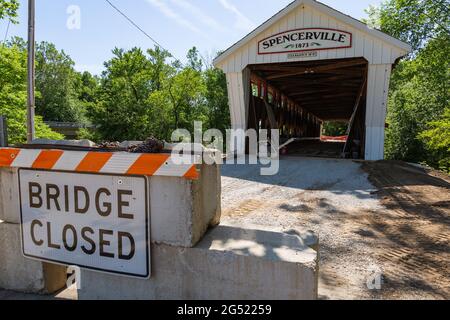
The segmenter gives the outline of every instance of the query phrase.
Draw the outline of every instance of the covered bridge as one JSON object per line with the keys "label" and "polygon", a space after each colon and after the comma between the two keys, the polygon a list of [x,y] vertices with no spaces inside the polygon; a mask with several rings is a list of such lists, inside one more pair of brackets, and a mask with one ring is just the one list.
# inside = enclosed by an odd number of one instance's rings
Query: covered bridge
{"label": "covered bridge", "polygon": [[377,30],[372,29],[363,23],[314,0],[296,0],[220,55],[214,61],[215,66],[226,72],[230,108],[233,129],[279,129],[283,139],[295,138],[302,142],[320,137],[322,123],[329,121],[339,121],[347,123],[349,138],[338,154],[372,160],[384,159],[385,125],[389,84],[391,72],[397,61],[411,51],[411,46]]}

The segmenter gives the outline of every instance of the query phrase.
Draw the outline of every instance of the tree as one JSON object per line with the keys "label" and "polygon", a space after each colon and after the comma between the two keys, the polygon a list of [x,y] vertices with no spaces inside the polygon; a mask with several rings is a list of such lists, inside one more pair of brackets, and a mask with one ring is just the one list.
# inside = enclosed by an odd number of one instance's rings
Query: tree
{"label": "tree", "polygon": [[194,128],[194,121],[198,121],[205,122],[205,99],[204,101],[205,87],[204,80],[202,76],[202,65],[199,52],[195,47],[189,50],[187,56],[188,62],[184,68],[180,67],[176,61],[173,67],[177,72],[168,77],[164,90],[168,99],[170,112],[173,116],[172,129],[175,130],[180,128],[187,129],[192,132]]}
{"label": "tree", "polygon": [[323,130],[322,134],[325,136],[331,136],[335,137],[342,136],[346,135],[348,127],[348,123],[342,122],[325,122],[323,126]]}
{"label": "tree", "polygon": [[0,0],[0,20],[2,20],[8,18],[11,22],[16,23],[17,23],[17,12],[19,8],[19,4],[18,0]]}
{"label": "tree", "polygon": [[175,72],[174,66],[167,63],[167,60],[173,56],[167,51],[157,46],[153,49],[147,49],[148,58],[150,62],[151,66],[151,82],[152,88],[151,86],[152,91],[157,91],[163,89],[163,83],[167,77]]}
{"label": "tree", "polygon": [[[27,94],[26,77],[27,73],[26,68],[26,64],[27,56],[26,51],[17,46],[8,47],[6,46],[0,46],[0,114],[6,116],[8,121],[8,131],[9,139],[11,144],[18,144],[26,142],[26,127],[27,111],[26,106]],[[54,132],[47,126],[43,122],[42,118],[38,116],[35,118],[36,138],[45,138],[58,140],[63,138],[63,136]]]}
{"label": "tree", "polygon": [[79,100],[85,103],[93,104],[97,101],[97,97],[99,86],[99,81],[98,77],[94,76],[85,70],[80,76],[77,91]]}
{"label": "tree", "polygon": [[441,119],[428,123],[428,129],[420,134],[420,139],[422,139],[426,145],[428,149],[432,152],[431,156],[432,162],[431,164],[446,172],[450,173],[450,108],[447,108],[444,113]]}
{"label": "tree", "polygon": [[450,4],[449,0],[390,0],[384,2],[378,7],[371,6],[367,11],[369,15],[368,23],[373,26],[379,28],[383,31],[412,45],[414,51],[420,50],[421,48],[425,47],[429,40],[450,36]]}
{"label": "tree", "polygon": [[[207,96],[205,79],[213,79],[212,74],[204,77],[198,52],[195,48],[189,51],[187,65],[183,67],[179,61],[173,61],[172,57],[168,52],[157,47],[146,51],[146,55],[140,48],[134,48],[130,50],[117,49],[113,50],[114,58],[105,63],[106,69],[100,82],[99,97],[98,103],[89,114],[91,121],[98,126],[98,130],[101,139],[110,140],[142,140],[150,136],[154,136],[162,139],[169,140],[173,131],[177,129],[184,129],[193,130],[194,121],[201,121],[207,124],[209,116],[213,116],[208,110]],[[223,106],[223,97],[217,99]],[[211,89],[216,89],[215,84],[211,82]]]}
{"label": "tree", "polygon": [[83,103],[79,100],[79,95],[81,76],[74,69],[75,62],[63,51],[58,51],[53,43],[42,42],[37,45],[36,52],[36,88],[40,93],[36,99],[36,112],[40,115],[47,121],[72,122],[85,123],[85,111],[83,107]]}
{"label": "tree", "polygon": [[389,128],[387,132],[386,151],[389,158],[416,162],[427,161],[429,153],[426,146],[419,137],[420,133],[427,128],[428,123],[439,119],[448,105],[449,97],[450,64],[446,56],[450,55],[450,43],[436,39],[429,42],[426,47],[420,51],[414,60],[401,62],[393,74],[388,106],[389,110],[388,118]]}
{"label": "tree", "polygon": [[381,30],[412,44],[414,51],[409,57],[399,63],[392,76],[388,108],[388,122],[389,126],[386,136],[386,158],[418,162],[425,162],[431,164],[436,164],[435,153],[420,135],[428,128],[429,124],[440,120],[448,107],[450,74],[450,63],[448,58],[450,54],[449,9],[449,0],[391,0],[383,3],[378,9],[372,7],[369,11],[371,24],[378,26]]}
{"label": "tree", "polygon": [[203,68],[203,64],[200,53],[196,47],[194,47],[190,49],[187,54],[188,63],[188,67],[192,68],[194,70],[201,72]]}
{"label": "tree", "polygon": [[[137,47],[130,50],[114,49],[114,57],[105,64],[106,70],[102,75],[94,95],[96,99],[87,108],[90,121],[97,126],[98,137],[86,131],[82,132],[83,136],[100,140],[142,140],[152,136],[169,141],[174,130],[178,129],[186,129],[193,133],[194,121],[201,121],[204,125],[204,129],[215,128],[224,130],[230,126],[225,74],[217,69],[208,69],[203,71],[199,53],[195,48],[191,49],[187,56],[188,63],[184,66],[167,52],[158,46],[145,52]],[[86,94],[82,94],[79,99],[86,101]],[[92,82],[85,77],[84,82]]]}
{"label": "tree", "polygon": [[106,71],[102,74],[99,102],[91,114],[92,121],[99,126],[99,131],[102,138],[109,140],[138,140],[145,139],[150,133],[148,129],[150,121],[153,121],[149,117],[149,105],[147,100],[152,88],[152,80],[151,64],[140,48],[134,48],[128,51],[117,48],[113,50],[114,57],[105,63]]}
{"label": "tree", "polygon": [[173,131],[180,128],[187,129],[192,132],[193,130],[194,121],[199,121],[206,122],[205,111],[205,102],[204,97],[205,91],[205,87],[201,72],[191,68],[192,67],[186,67],[168,81],[167,92],[168,99],[170,103],[169,107],[173,115]]}
{"label": "tree", "polygon": [[206,109],[208,121],[207,120],[208,129],[217,129],[225,133],[225,130],[230,128],[231,119],[230,118],[230,111],[228,101],[227,86],[226,77],[222,70],[213,67],[208,69],[204,73],[206,88]]}

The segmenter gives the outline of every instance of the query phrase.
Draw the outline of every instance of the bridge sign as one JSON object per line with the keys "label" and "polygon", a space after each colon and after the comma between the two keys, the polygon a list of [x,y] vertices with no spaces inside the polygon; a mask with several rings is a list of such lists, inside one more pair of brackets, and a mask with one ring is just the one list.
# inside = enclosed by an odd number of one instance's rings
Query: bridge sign
{"label": "bridge sign", "polygon": [[60,264],[78,266],[82,268],[140,278],[148,278],[150,274],[149,220],[148,213],[148,183],[145,177],[105,175],[19,169],[22,243],[23,253],[26,257]]}
{"label": "bridge sign", "polygon": [[258,54],[275,54],[288,52],[298,52],[311,51],[352,48],[352,34],[348,32],[340,30],[320,28],[307,28],[288,31],[277,34],[262,40],[258,44]]}

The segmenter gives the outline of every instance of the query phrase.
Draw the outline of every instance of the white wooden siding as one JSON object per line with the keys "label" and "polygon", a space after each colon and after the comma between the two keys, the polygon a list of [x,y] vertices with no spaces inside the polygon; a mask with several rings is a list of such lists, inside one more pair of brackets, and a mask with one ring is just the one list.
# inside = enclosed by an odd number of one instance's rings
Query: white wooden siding
{"label": "white wooden siding", "polygon": [[244,96],[244,107],[245,125],[245,129],[247,129],[248,125],[249,110],[250,104],[250,99],[252,94],[251,90],[251,70],[248,68],[243,71],[242,76],[242,81]]}
{"label": "white wooden siding", "polygon": [[384,160],[384,154],[385,132],[385,126],[381,127],[366,127],[366,143],[365,160],[372,161]]}
{"label": "white wooden siding", "polygon": [[[363,32],[348,24],[346,22],[340,21],[308,5],[300,5],[290,13],[276,23],[266,29],[248,43],[222,61],[218,64],[226,73],[230,72],[234,73],[243,71],[247,65],[312,60],[364,57],[371,64],[392,64],[400,57],[408,53],[406,51],[383,41],[378,38]],[[337,29],[349,32],[353,34],[353,43],[351,48],[343,49],[335,49],[318,51],[319,57],[288,59],[288,53],[263,55],[258,55],[258,42],[263,39],[278,33],[290,30],[303,28],[328,28]]]}
{"label": "white wooden siding", "polygon": [[391,71],[391,64],[382,64],[378,65],[369,65],[366,113],[366,149],[365,160],[384,160],[385,125],[387,110],[387,102]]}
{"label": "white wooden siding", "polygon": [[228,97],[229,97],[232,126],[233,129],[247,129],[247,121],[245,101],[245,96],[243,82],[243,72],[238,73],[227,73],[226,77],[227,79]]}

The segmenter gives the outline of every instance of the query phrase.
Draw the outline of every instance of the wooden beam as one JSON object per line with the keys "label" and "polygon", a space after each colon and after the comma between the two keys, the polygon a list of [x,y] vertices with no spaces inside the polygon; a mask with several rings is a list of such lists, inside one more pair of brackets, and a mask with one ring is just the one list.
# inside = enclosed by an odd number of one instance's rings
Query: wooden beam
{"label": "wooden beam", "polygon": [[349,95],[345,94],[343,95],[330,95],[325,97],[319,96],[314,96],[303,98],[297,98],[296,101],[301,101],[305,103],[308,102],[319,103],[319,104],[324,102],[327,101],[337,102],[342,101],[346,101],[346,99],[343,99],[339,100],[335,98],[348,98],[347,100],[354,102],[355,96],[353,95]]}
{"label": "wooden beam", "polygon": [[351,136],[352,127],[353,127],[357,112],[358,112],[360,103],[364,94],[365,90],[367,86],[368,78],[368,68],[366,68],[364,78],[364,80],[359,92],[355,103],[354,110],[351,116],[348,127],[347,132],[348,139],[347,140],[344,147],[343,153],[345,153],[348,147],[349,143],[351,139],[350,134]]}
{"label": "wooden beam", "polygon": [[268,80],[270,80],[289,77],[290,76],[294,76],[304,74],[309,74],[318,73],[331,70],[356,66],[361,65],[367,65],[367,62],[363,61],[342,61],[344,62],[340,62],[323,66],[318,67],[306,68],[302,68],[298,70],[291,72],[286,73],[267,77]]}
{"label": "wooden beam", "polygon": [[300,96],[314,94],[321,93],[325,93],[332,92],[333,90],[332,88],[328,88],[328,89],[315,90],[303,91],[296,92],[292,92],[288,95],[293,96]]}
{"label": "wooden beam", "polygon": [[350,89],[348,90],[356,89],[355,92],[360,86],[361,82],[359,81],[357,82],[338,83],[332,82],[324,82],[320,84],[312,83],[314,84],[304,84],[300,83],[292,85],[279,85],[280,90],[300,92],[302,90],[308,90],[312,91],[313,90],[332,89],[339,89],[343,90]]}
{"label": "wooden beam", "polygon": [[312,79],[304,80],[294,79],[286,81],[271,81],[272,84],[277,85],[280,89],[281,87],[286,88],[310,87],[317,86],[323,86],[331,84],[337,86],[345,87],[346,86],[355,86],[355,85],[359,88],[362,82],[362,79],[352,79],[340,78],[334,79],[325,78],[321,79]]}
{"label": "wooden beam", "polygon": [[275,114],[271,105],[265,100],[264,102],[265,104],[268,117],[270,123],[271,129],[279,129],[279,126],[276,120]]}
{"label": "wooden beam", "polygon": [[310,104],[309,108],[311,111],[312,112],[329,112],[336,111],[337,109],[338,112],[345,113],[349,115],[348,119],[350,119],[350,118],[352,111],[351,107],[348,105],[344,105],[346,104],[342,105],[336,105],[318,106],[311,106]]}
{"label": "wooden beam", "polygon": [[316,81],[322,81],[327,80],[331,81],[342,80],[352,80],[361,82],[362,74],[357,76],[350,74],[344,74],[325,73],[321,74],[305,74],[294,76],[285,77],[276,79],[270,79],[271,77],[266,78],[274,83],[291,82],[303,82],[310,83]]}
{"label": "wooden beam", "polygon": [[314,67],[332,64],[343,62],[347,62],[351,61],[358,62],[358,61],[363,63],[366,62],[364,58],[347,58],[343,59],[339,59],[321,60],[305,61],[301,61],[285,63],[258,64],[250,65],[249,68],[254,71],[259,70],[263,70],[267,68],[272,69],[286,69],[298,67]]}

